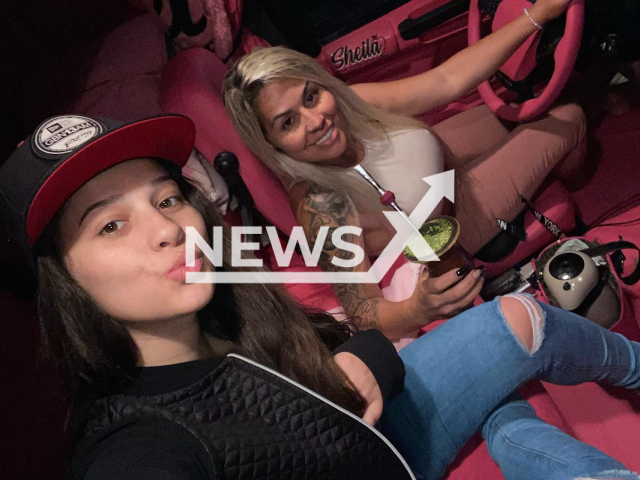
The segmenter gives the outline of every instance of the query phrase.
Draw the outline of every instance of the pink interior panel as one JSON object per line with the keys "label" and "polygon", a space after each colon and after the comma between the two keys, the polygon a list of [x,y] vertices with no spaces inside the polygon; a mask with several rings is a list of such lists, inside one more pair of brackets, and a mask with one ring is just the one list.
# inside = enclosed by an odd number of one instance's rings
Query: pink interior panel
{"label": "pink interior panel", "polygon": [[[322,52],[317,59],[328,71],[351,84],[405,78],[431,69],[462,49],[467,46],[466,31],[467,14],[462,14],[428,31],[418,38],[407,41],[403,40],[398,31],[398,25],[407,18],[416,18],[447,3],[447,0],[414,0],[400,7],[381,18],[323,47]],[[479,97],[474,91],[466,97],[420,117],[429,124],[434,124],[462,111],[482,103]],[[344,65],[345,56],[359,61]]]}

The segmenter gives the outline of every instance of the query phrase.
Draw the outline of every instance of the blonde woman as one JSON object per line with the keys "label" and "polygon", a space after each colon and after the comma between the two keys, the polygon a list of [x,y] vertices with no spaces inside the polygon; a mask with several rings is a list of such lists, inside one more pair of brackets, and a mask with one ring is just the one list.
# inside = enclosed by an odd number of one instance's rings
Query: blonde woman
{"label": "blonde woman", "polygon": [[[257,50],[245,57],[228,72],[223,87],[224,104],[235,127],[245,143],[282,181],[288,190],[293,211],[312,242],[319,226],[337,227],[350,224],[363,227],[362,245],[371,257],[380,253],[395,232],[382,214],[376,194],[352,168],[360,163],[386,188],[394,192],[400,205],[410,212],[429,188],[420,178],[442,171],[445,167],[457,170],[455,213],[462,226],[461,243],[473,254],[498,233],[496,218],[511,220],[523,209],[518,194],[531,197],[551,172],[571,182],[584,157],[585,118],[578,105],[557,106],[543,119],[508,131],[484,106],[454,117],[431,130],[411,117],[452,101],[488,78],[537,28],[531,18],[541,25],[563,13],[571,0],[539,0],[528,12],[475,45],[469,47],[436,68],[414,77],[391,82],[348,86],[325,72],[312,58],[281,47]],[[404,301],[386,301],[377,285],[337,285],[335,291],[347,315],[360,318],[360,326],[380,327],[392,340],[410,335],[434,319],[452,316],[469,306],[482,287],[482,271],[476,270],[461,280],[465,272],[453,271],[433,280],[422,274],[412,295]],[[329,240],[324,246],[323,269],[335,269],[331,262],[336,250]],[[369,269],[367,259],[357,269]]]}

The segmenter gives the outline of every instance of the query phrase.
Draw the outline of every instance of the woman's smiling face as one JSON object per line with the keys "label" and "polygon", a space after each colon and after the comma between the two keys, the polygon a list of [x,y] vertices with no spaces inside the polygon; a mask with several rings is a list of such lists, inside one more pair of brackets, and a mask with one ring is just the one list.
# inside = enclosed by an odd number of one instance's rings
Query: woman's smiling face
{"label": "woman's smiling face", "polygon": [[187,271],[213,271],[211,263],[200,255],[194,267],[185,267],[185,230],[188,225],[194,227],[203,238],[208,238],[204,222],[198,211],[186,202],[177,184],[157,162],[149,159],[136,159],[119,164],[93,178],[77,191],[65,204],[57,224],[59,243],[66,267],[73,277],[107,314],[126,322],[159,320],[192,315],[200,309],[211,299],[214,289],[213,284],[187,284],[185,278]]}
{"label": "woman's smiling face", "polygon": [[292,159],[302,162],[339,165],[339,158],[347,150],[347,137],[344,131],[337,102],[332,94],[322,87],[312,82],[294,79],[283,79],[268,85],[261,89],[256,100],[257,107],[265,133],[267,141],[280,149]]}

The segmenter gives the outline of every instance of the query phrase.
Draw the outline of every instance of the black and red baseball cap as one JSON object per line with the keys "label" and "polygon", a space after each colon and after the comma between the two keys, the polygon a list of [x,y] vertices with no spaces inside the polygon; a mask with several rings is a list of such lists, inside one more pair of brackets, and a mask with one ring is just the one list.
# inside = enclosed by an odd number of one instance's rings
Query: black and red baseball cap
{"label": "black and red baseball cap", "polygon": [[23,141],[7,160],[0,167],[0,210],[14,236],[27,249],[33,249],[42,234],[57,212],[75,191],[96,175],[119,163],[136,158],[151,158],[164,159],[182,168],[187,162],[195,142],[195,127],[192,121],[185,116],[169,114],[128,122],[77,115],[63,115],[50,118],[42,123],[30,137]]}

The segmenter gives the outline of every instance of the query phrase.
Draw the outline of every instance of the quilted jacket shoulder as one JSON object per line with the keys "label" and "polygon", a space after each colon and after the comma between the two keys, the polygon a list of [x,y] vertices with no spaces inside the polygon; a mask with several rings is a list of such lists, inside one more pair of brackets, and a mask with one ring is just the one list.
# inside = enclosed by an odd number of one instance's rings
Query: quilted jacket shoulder
{"label": "quilted jacket shoulder", "polygon": [[219,479],[271,480],[330,479],[369,480],[373,478],[399,480],[415,478],[398,452],[381,434],[354,415],[285,376],[243,357],[233,354],[225,358],[219,366],[197,382],[183,389],[156,396],[139,396],[117,395],[97,401],[95,418],[85,428],[85,441],[99,436],[106,429],[139,419],[158,418],[174,422],[182,426],[198,439],[210,458]]}

